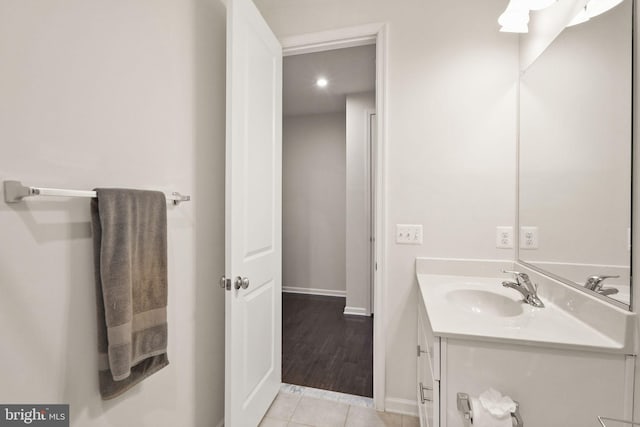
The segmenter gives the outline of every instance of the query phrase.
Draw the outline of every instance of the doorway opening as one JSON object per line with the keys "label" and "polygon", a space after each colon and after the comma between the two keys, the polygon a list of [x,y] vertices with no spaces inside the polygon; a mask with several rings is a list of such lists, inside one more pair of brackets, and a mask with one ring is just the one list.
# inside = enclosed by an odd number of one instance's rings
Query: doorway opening
{"label": "doorway opening", "polygon": [[283,286],[283,329],[282,380],[287,383],[370,397],[374,395],[374,300],[376,181],[376,39],[359,45],[287,56],[283,60]]}

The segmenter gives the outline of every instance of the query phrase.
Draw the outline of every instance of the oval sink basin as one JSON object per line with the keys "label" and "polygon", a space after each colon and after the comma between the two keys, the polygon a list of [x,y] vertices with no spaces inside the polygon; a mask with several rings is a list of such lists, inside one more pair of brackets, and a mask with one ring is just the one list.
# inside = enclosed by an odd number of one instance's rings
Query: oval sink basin
{"label": "oval sink basin", "polygon": [[522,302],[513,300],[502,295],[487,291],[472,289],[459,289],[446,292],[446,299],[460,308],[466,311],[479,314],[484,314],[502,317],[511,317],[519,315],[523,312]]}

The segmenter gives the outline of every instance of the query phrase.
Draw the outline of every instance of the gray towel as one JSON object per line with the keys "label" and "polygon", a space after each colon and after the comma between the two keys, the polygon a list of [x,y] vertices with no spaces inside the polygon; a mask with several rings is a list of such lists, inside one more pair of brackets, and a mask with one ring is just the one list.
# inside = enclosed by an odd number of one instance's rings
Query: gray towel
{"label": "gray towel", "polygon": [[166,200],[162,192],[122,189],[96,189],[97,197],[91,202],[98,326],[99,380],[100,392],[103,400],[114,398],[149,376],[168,365],[167,351],[167,261]]}

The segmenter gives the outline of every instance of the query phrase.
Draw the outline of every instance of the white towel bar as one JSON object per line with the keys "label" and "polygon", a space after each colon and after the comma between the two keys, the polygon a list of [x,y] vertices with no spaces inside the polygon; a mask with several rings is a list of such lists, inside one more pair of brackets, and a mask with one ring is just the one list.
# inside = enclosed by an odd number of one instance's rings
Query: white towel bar
{"label": "white towel bar", "polygon": [[[17,203],[21,201],[26,197],[39,196],[52,196],[75,197],[83,197],[94,198],[98,196],[95,191],[74,190],[36,187],[29,187],[25,186],[19,181],[4,181],[4,198],[6,203]],[[174,192],[165,198],[169,199],[175,206],[185,201],[190,201],[190,195],[182,195],[178,192]]]}

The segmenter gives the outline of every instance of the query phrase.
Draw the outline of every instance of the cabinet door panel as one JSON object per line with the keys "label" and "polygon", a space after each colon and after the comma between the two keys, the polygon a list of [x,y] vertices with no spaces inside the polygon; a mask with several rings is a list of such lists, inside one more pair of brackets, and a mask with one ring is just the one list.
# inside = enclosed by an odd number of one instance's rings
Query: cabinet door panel
{"label": "cabinet door panel", "polygon": [[467,427],[456,405],[456,392],[464,392],[476,397],[491,386],[520,403],[520,412],[526,426],[549,426],[580,427],[597,425],[596,416],[604,414],[617,418],[624,418],[625,363],[623,355],[569,351],[536,347],[462,340],[446,339],[446,362],[443,366],[443,376],[446,380],[446,389],[441,397],[446,407],[447,427]]}

